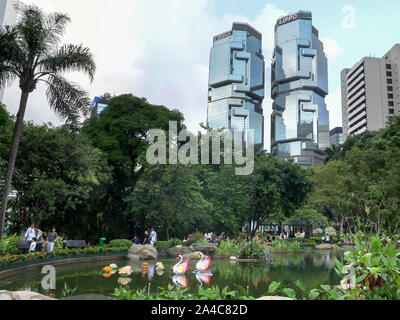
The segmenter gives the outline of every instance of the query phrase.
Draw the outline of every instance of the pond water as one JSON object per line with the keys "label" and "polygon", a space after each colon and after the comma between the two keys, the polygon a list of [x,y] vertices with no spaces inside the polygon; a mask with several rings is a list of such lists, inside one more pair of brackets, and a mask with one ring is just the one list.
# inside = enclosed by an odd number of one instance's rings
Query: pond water
{"label": "pond water", "polygon": [[[335,257],[342,261],[342,254],[338,252],[309,250],[296,253],[284,254],[272,254],[270,262],[233,262],[223,259],[216,259],[212,260],[211,276],[200,276],[193,273],[197,260],[192,260],[189,272],[183,277],[174,277],[170,268],[178,261],[174,259],[163,259],[159,260],[164,264],[165,268],[164,272],[156,272],[155,267],[155,262],[150,262],[149,270],[144,272],[140,262],[133,262],[117,257],[115,261],[84,263],[80,263],[61,266],[56,266],[56,289],[51,291],[41,288],[42,273],[40,268],[34,271],[22,272],[18,275],[0,279],[0,290],[27,290],[47,294],[52,293],[59,299],[65,283],[71,288],[77,288],[74,294],[75,299],[101,299],[111,295],[115,288],[119,286],[119,281],[131,281],[128,285],[130,289],[149,289],[151,294],[158,294],[160,286],[166,288],[168,284],[183,285],[187,286],[190,292],[197,292],[199,285],[204,287],[213,286],[223,287],[228,286],[232,289],[236,289],[235,284],[248,288],[250,295],[260,298],[267,290],[269,285],[273,280],[289,284],[296,280],[301,280],[309,287],[319,283],[324,284],[339,284],[339,279],[334,270],[335,264]],[[111,263],[115,263],[120,267],[131,265],[133,270],[130,280],[120,280],[118,273],[104,278],[102,269]]]}

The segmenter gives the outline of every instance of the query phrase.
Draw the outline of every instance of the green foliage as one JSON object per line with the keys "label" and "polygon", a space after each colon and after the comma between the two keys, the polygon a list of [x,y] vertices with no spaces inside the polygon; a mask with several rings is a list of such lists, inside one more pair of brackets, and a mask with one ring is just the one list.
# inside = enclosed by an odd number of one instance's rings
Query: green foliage
{"label": "green foliage", "polygon": [[321,228],[317,228],[313,230],[313,234],[316,235],[322,235],[323,234],[323,230]]}
{"label": "green foliage", "polygon": [[317,207],[329,210],[337,216],[337,221],[342,222],[348,233],[360,231],[378,233],[384,231],[390,233],[396,233],[400,225],[400,217],[398,213],[400,209],[400,165],[398,160],[400,156],[400,116],[395,116],[390,119],[387,127],[376,132],[367,132],[357,136],[348,137],[345,144],[341,146],[339,154],[325,165],[314,169],[314,177],[315,185],[314,194],[310,196],[310,202]]}
{"label": "green foliage", "polygon": [[325,235],[327,235],[331,237],[336,236],[337,234],[336,230],[332,227],[327,227],[325,230]]}
{"label": "green foliage", "polygon": [[271,243],[272,248],[273,246],[273,251],[281,252],[292,251],[299,251],[301,248],[301,242],[296,240],[292,241],[282,240],[277,240]]}
{"label": "green foliage", "polygon": [[265,244],[263,242],[259,242],[255,240],[251,240],[253,241],[244,242],[244,245],[242,246],[240,258],[251,259],[263,259],[267,257],[269,253],[268,249],[267,249]]}
{"label": "green foliage", "polygon": [[66,299],[70,298],[74,294],[77,289],[77,287],[75,288],[70,288],[66,282],[64,282],[64,287],[61,293],[61,299],[65,300]]}
{"label": "green foliage", "polygon": [[241,250],[240,246],[236,241],[232,240],[224,240],[218,247],[216,253],[217,255],[222,256],[230,257],[231,256],[239,257]]}
{"label": "green foliage", "polygon": [[185,242],[179,239],[173,238],[167,241],[157,241],[155,244],[155,248],[157,248],[159,250],[166,250],[173,247],[177,245],[185,245]]}
{"label": "green foliage", "polygon": [[[300,281],[296,281],[295,285],[298,289],[298,298],[313,300],[317,299],[324,300],[400,300],[400,266],[399,251],[397,237],[392,240],[385,238],[383,240],[377,235],[369,236],[358,233],[354,238],[355,246],[355,250],[351,251],[346,251],[344,255],[344,264],[336,259],[336,272],[342,280],[340,286],[317,285],[313,288],[306,288],[304,284]],[[273,287],[268,294],[280,294],[293,298],[297,297],[288,286],[280,283],[274,283]]]}
{"label": "green foliage", "polygon": [[109,244],[107,244],[107,247],[113,248],[114,247],[124,247],[128,249],[129,248],[133,245],[133,242],[129,240],[125,239],[113,239],[115,240],[111,240]]}
{"label": "green foliage", "polygon": [[17,245],[17,241],[22,240],[22,237],[20,237],[15,234],[10,236],[4,235],[3,237],[0,241],[0,255],[11,254],[17,254],[19,251]]}
{"label": "green foliage", "polygon": [[189,293],[187,289],[182,287],[176,287],[170,284],[167,288],[159,288],[160,292],[158,296],[151,296],[146,294],[147,288],[135,291],[123,287],[115,288],[112,298],[114,300],[254,300],[254,297],[249,296],[247,292],[241,296],[237,291],[231,290],[227,287],[221,289],[215,286],[205,289],[201,287],[198,289],[198,293],[194,294]]}

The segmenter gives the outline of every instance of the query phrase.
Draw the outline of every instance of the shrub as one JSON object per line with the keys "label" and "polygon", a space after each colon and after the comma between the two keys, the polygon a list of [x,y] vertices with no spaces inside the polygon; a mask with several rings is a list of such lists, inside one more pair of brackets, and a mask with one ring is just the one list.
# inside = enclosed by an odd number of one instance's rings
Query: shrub
{"label": "shrub", "polygon": [[323,231],[321,228],[317,228],[313,230],[313,234],[316,235],[322,235]]}
{"label": "shrub", "polygon": [[251,240],[253,241],[245,242],[244,244],[241,251],[241,258],[250,259],[263,259],[267,257],[269,252],[263,242],[258,242],[255,240]]}
{"label": "shrub", "polygon": [[2,239],[1,241],[0,239],[0,254],[18,254],[19,252],[17,245],[17,241],[21,240],[23,239],[15,234],[11,236],[8,236],[4,235]]}
{"label": "shrub", "polygon": [[238,257],[240,255],[241,249],[240,245],[239,245],[233,240],[226,240],[220,244],[216,252],[217,255],[224,256],[234,256]]}
{"label": "shrub", "polygon": [[203,240],[204,240],[204,234],[200,232],[196,232],[198,233],[194,233],[192,237],[193,242],[197,242]]}
{"label": "shrub", "polygon": [[298,241],[290,241],[282,240],[278,240],[274,242],[270,245],[272,246],[274,251],[297,251],[301,249],[301,243]]}
{"label": "shrub", "polygon": [[108,248],[119,247],[123,247],[127,249],[131,247],[133,244],[133,242],[129,240],[125,239],[113,239],[115,240],[111,240],[109,244],[107,246]]}
{"label": "shrub", "polygon": [[174,238],[171,239],[167,241],[157,241],[155,244],[155,248],[159,250],[166,250],[177,245],[185,245],[185,244],[182,240]]}
{"label": "shrub", "polygon": [[337,234],[335,229],[332,227],[327,227],[325,230],[325,234],[331,237],[336,236],[336,234]]}

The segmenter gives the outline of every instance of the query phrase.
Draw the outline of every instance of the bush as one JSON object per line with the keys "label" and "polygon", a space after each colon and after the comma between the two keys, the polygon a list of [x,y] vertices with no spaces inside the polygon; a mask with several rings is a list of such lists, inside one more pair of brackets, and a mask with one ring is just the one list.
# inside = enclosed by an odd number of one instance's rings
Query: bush
{"label": "bush", "polygon": [[249,259],[263,259],[267,257],[269,252],[264,243],[262,242],[258,242],[255,240],[251,240],[253,241],[245,242],[241,250],[241,254],[240,258]]}
{"label": "bush", "polygon": [[155,246],[156,249],[161,250],[166,250],[177,245],[187,245],[182,240],[174,238],[171,239],[167,241],[157,241],[154,246]]}
{"label": "bush", "polygon": [[119,247],[123,247],[128,249],[129,248],[133,245],[133,242],[129,240],[125,239],[113,239],[115,240],[111,240],[109,244],[106,246],[109,248]]}
{"label": "bush", "polygon": [[321,228],[317,228],[313,230],[313,234],[316,235],[320,235],[318,236],[322,235],[323,231]]}
{"label": "bush", "polygon": [[203,240],[204,240],[204,234],[200,232],[196,232],[198,233],[194,233],[192,237],[193,242],[197,242]]}
{"label": "bush", "polygon": [[298,241],[290,241],[282,240],[278,240],[274,242],[270,245],[273,247],[274,251],[299,251],[301,248],[301,243]]}
{"label": "bush", "polygon": [[337,235],[337,234],[336,230],[332,227],[327,227],[325,230],[325,235],[327,235],[331,237],[333,237]]}
{"label": "bush", "polygon": [[19,252],[17,245],[17,241],[21,240],[23,239],[15,234],[11,236],[6,236],[5,234],[0,242],[0,254],[18,254]]}
{"label": "bush", "polygon": [[231,257],[229,256],[234,256],[239,257],[241,251],[241,247],[233,240],[226,240],[220,244],[216,252],[217,255]]}

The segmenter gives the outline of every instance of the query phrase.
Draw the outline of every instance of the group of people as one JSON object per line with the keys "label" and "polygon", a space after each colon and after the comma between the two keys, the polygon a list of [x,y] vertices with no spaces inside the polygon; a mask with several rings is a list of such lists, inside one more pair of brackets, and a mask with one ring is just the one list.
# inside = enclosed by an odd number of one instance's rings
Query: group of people
{"label": "group of people", "polygon": [[29,248],[29,253],[37,251],[42,251],[43,249],[47,252],[53,252],[55,243],[58,237],[55,227],[52,227],[50,232],[46,234],[33,224],[26,230],[24,236],[24,240],[28,242]]}
{"label": "group of people", "polygon": [[136,244],[141,244],[145,245],[146,244],[151,244],[153,247],[157,241],[157,234],[154,228],[153,227],[150,231],[150,232],[146,230],[144,233],[144,236],[143,241],[141,241],[135,236],[132,240],[133,243]]}

